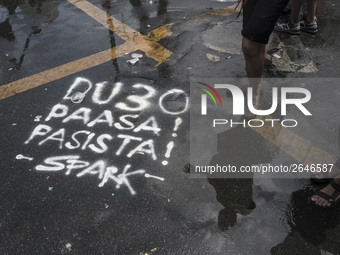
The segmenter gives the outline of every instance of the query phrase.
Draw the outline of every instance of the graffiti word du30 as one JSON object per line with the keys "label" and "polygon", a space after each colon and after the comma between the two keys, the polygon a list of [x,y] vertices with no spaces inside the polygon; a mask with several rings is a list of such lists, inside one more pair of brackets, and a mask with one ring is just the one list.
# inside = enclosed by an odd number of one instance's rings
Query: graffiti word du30
{"label": "graffiti word du30", "polygon": [[[171,89],[158,96],[158,91],[151,86],[139,83],[135,84],[130,87],[132,94],[127,94],[122,91],[123,84],[104,82],[94,84],[86,78],[78,77],[68,90],[62,101],[54,105],[43,122],[35,127],[24,144],[39,146],[44,154],[44,146],[54,147],[56,155],[47,156],[43,161],[34,168],[38,171],[55,172],[65,171],[67,176],[77,170],[76,176],[81,177],[86,175],[97,176],[100,181],[98,186],[102,187],[109,181],[113,181],[117,189],[125,185],[133,196],[137,194],[130,182],[129,177],[137,175],[158,180],[164,181],[163,177],[150,174],[140,166],[135,170],[129,159],[138,154],[144,156],[143,161],[158,161],[161,154],[165,158],[161,160],[162,165],[167,165],[176,142],[178,130],[183,121],[181,115],[188,111],[189,103],[189,96],[181,89]],[[152,112],[157,112],[173,122],[173,130],[165,129],[154,115],[146,116]],[[84,152],[102,156],[93,163],[82,156]],[[166,102],[175,97],[183,101],[175,107],[170,107]],[[18,154],[16,159],[33,161],[34,157],[28,157]],[[79,104],[85,97],[89,104],[84,107]],[[111,161],[117,162],[113,166]],[[144,116],[139,117],[142,111]],[[79,102],[73,101],[75,97]],[[71,101],[75,104],[69,105]],[[170,137],[170,141],[165,138]]]}

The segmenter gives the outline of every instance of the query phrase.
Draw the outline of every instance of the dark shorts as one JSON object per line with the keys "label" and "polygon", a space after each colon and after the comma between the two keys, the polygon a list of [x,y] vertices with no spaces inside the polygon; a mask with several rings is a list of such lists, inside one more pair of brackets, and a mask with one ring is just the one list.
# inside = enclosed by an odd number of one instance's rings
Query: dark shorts
{"label": "dark shorts", "polygon": [[289,0],[247,0],[243,8],[243,26],[242,35],[249,40],[264,44],[268,44],[270,34],[271,34],[278,19],[282,13]]}

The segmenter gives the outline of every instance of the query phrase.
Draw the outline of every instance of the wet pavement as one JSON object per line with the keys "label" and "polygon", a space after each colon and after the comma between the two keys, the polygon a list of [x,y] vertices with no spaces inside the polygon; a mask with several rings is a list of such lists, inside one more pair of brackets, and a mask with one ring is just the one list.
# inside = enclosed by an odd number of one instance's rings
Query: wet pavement
{"label": "wet pavement", "polygon": [[[340,254],[340,207],[330,210],[320,210],[308,204],[308,197],[321,187],[305,178],[270,179],[265,178],[232,179],[192,178],[188,164],[190,160],[190,78],[245,78],[243,55],[240,50],[241,17],[236,20],[235,1],[166,1],[111,0],[13,1],[0,0],[0,124],[1,128],[0,215],[0,254]],[[264,132],[248,128],[235,128],[219,134],[219,140],[231,142],[233,149],[219,145],[210,162],[256,163],[277,160],[298,163],[309,163],[312,158],[320,158],[330,163],[338,154],[337,129],[339,121],[339,89],[324,84],[325,88],[315,87],[322,96],[313,106],[317,116],[295,132],[288,132],[295,146],[289,146]],[[264,78],[340,78],[340,37],[338,25],[340,18],[340,5],[334,1],[318,0],[318,14],[319,31],[316,35],[304,34],[293,36],[274,33],[269,44]],[[249,146],[249,140],[258,147]],[[323,115],[328,111],[332,117]]]}

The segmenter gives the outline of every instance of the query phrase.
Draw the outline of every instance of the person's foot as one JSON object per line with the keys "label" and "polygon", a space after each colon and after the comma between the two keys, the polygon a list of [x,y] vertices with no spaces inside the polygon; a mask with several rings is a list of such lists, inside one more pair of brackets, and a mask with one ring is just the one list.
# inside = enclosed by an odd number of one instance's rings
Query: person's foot
{"label": "person's foot", "polygon": [[289,21],[278,23],[277,22],[273,30],[280,32],[284,32],[296,35],[300,34],[300,22],[296,23],[298,24],[293,24],[288,20]]}
{"label": "person's foot", "polygon": [[319,207],[324,208],[328,208],[336,204],[340,199],[340,178],[336,178],[328,185],[324,188],[319,191],[313,196],[311,198],[311,203],[316,206]]}
{"label": "person's foot", "polygon": [[305,17],[304,19],[303,17],[303,20],[299,21],[300,29],[305,32],[315,34],[317,31],[317,21],[315,18],[312,22],[308,22]]}

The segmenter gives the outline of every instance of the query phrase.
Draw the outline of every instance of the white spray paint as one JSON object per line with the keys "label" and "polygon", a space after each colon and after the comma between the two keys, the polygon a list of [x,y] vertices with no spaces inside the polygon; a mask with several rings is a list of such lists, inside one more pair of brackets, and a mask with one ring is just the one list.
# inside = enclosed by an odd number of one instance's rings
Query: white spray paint
{"label": "white spray paint", "polygon": [[80,108],[71,114],[66,118],[62,121],[62,123],[66,123],[72,120],[82,120],[85,125],[89,122],[90,118],[91,109],[90,108],[82,107]]}
{"label": "white spray paint", "polygon": [[[173,115],[177,115],[182,114],[187,111],[187,110],[189,106],[189,98],[183,90],[176,89],[172,89],[162,95],[159,99],[159,105],[162,111],[167,114]],[[184,94],[185,96],[185,106],[183,110],[176,112],[169,111],[163,106],[163,102],[164,98],[171,95],[172,94]]]}
{"label": "white spray paint", "polygon": [[99,160],[93,164],[85,169],[81,172],[76,175],[78,177],[82,177],[84,175],[89,174],[94,175],[98,175],[98,179],[102,179],[103,178],[106,166],[106,162],[103,160]]}
{"label": "white spray paint", "polygon": [[120,130],[130,130],[134,128],[135,126],[132,122],[127,119],[127,118],[131,118],[135,119],[139,118],[139,115],[135,115],[129,114],[128,115],[124,115],[119,117],[119,120],[127,126],[127,127],[122,126],[121,123],[118,122],[114,124],[115,127]]}
{"label": "white spray paint", "polygon": [[[150,154],[153,160],[156,160],[157,158],[156,153],[155,155],[154,141],[151,139],[148,140],[143,142],[134,149],[130,151],[127,155],[127,157],[131,157],[138,152],[143,152],[147,154]],[[149,148],[146,148],[147,147]]]}
{"label": "white spray paint", "polygon": [[31,135],[27,141],[25,141],[25,144],[27,144],[36,136],[44,136],[49,133],[52,129],[50,126],[44,125],[40,124],[42,125],[38,125],[33,131]]}
{"label": "white spray paint", "polygon": [[115,83],[110,95],[107,100],[101,100],[100,98],[103,93],[103,88],[106,86],[107,82],[103,82],[101,83],[97,83],[96,86],[92,99],[94,103],[100,104],[108,104],[114,97],[118,95],[123,85],[122,83]]}
{"label": "white spray paint", "polygon": [[182,118],[178,117],[177,117],[175,121],[175,126],[173,130],[175,132],[171,135],[174,137],[177,137],[177,133],[175,133],[178,129],[180,125],[182,122]]}
{"label": "white spray paint", "polygon": [[[110,110],[106,110],[94,120],[86,125],[89,127],[93,127],[95,124],[100,123],[109,123],[107,124],[111,127],[113,124],[113,119],[112,112]],[[105,117],[104,119],[102,118]]]}
{"label": "white spray paint", "polygon": [[35,117],[34,122],[40,122],[40,120],[42,117],[42,115],[38,115],[36,116]]}
{"label": "white spray paint", "polygon": [[81,157],[77,155],[68,155],[66,156],[57,156],[48,158],[44,160],[45,165],[39,164],[41,165],[36,166],[36,168],[35,169],[39,171],[60,171],[64,169],[65,169],[65,164],[62,163],[62,161],[64,161],[68,162],[68,160],[77,160]]}
{"label": "white spray paint", "polygon": [[147,178],[152,178],[157,179],[161,181],[164,181],[165,179],[161,177],[156,176],[148,174],[143,175]]}
{"label": "white spray paint", "polygon": [[116,137],[124,139],[123,142],[119,148],[116,153],[117,156],[121,155],[122,152],[125,148],[131,141],[131,140],[138,141],[142,141],[142,138],[140,137],[136,137],[128,135],[119,135]]}
{"label": "white spray paint", "polygon": [[132,187],[127,177],[132,175],[143,174],[145,173],[145,170],[142,169],[134,171],[128,173],[126,172],[130,169],[131,165],[129,165],[129,164],[125,166],[123,172],[117,176],[114,175],[118,172],[118,169],[115,167],[108,167],[106,172],[102,181],[98,186],[101,187],[103,187],[106,182],[110,179],[114,181],[116,184],[116,189],[119,189],[124,183],[128,188],[129,190],[132,195],[136,195],[136,193],[134,189]]}
{"label": "white spray paint", "polygon": [[86,78],[78,77],[75,81],[70,87],[63,99],[70,99],[71,101],[72,95],[76,92],[80,92],[75,90],[84,90],[83,87],[85,87],[85,91],[81,93],[85,94],[89,92],[87,91],[90,91],[92,87],[92,82]]}
{"label": "white spray paint", "polygon": [[[134,129],[133,132],[140,132],[141,130],[148,131],[152,131],[155,135],[159,136],[159,133],[161,130],[158,125],[154,116],[152,116],[149,118],[144,122]],[[147,125],[150,124],[151,124],[151,126]]]}
{"label": "white spray paint", "polygon": [[65,138],[65,129],[63,128],[61,129],[60,129],[49,136],[37,144],[40,145],[41,145],[48,141],[55,141],[59,142],[59,149],[62,149],[63,145],[63,142]]}
{"label": "white spray paint", "polygon": [[68,107],[66,105],[60,104],[58,104],[54,106],[45,120],[46,122],[53,118],[61,118],[67,115],[68,111]]}
{"label": "white spray paint", "polygon": [[[170,158],[171,152],[174,147],[174,142],[172,141],[167,144],[167,149],[165,155],[166,158]],[[168,164],[168,160],[167,162],[166,160],[162,162],[163,165],[167,165]]]}
{"label": "white spray paint", "polygon": [[21,160],[21,159],[25,159],[31,161],[34,159],[31,157],[27,157],[21,154],[18,154],[16,157],[16,159]]}
{"label": "white spray paint", "polygon": [[[114,163],[114,157],[120,156],[120,160],[133,157],[141,157],[142,161],[148,159],[157,160],[156,151],[160,139],[156,139],[165,135],[155,116],[146,116],[149,107],[159,107],[164,114],[173,116],[182,114],[188,110],[189,104],[189,98],[183,90],[173,89],[166,92],[159,97],[157,105],[156,91],[153,87],[139,83],[132,86],[132,94],[121,97],[123,83],[98,82],[93,86],[91,81],[85,78],[78,77],[70,87],[63,99],[69,101],[64,104],[59,103],[53,106],[44,122],[52,123],[48,125],[41,124],[35,127],[25,144],[32,143],[42,147],[46,144],[55,143],[63,155],[48,157],[34,168],[38,171],[45,171],[50,172],[65,171],[65,175],[75,174],[79,178],[86,176],[95,176],[100,180],[99,187],[103,187],[108,181],[113,181],[117,189],[126,186],[132,195],[137,194],[129,180],[129,176],[138,175],[164,182],[164,178],[146,173],[144,169],[129,171],[132,167],[129,163],[120,171],[121,166],[110,165],[111,159]],[[66,155],[64,150],[85,151],[105,155],[110,152],[110,158],[100,158],[93,162],[81,159],[80,155]],[[87,96],[93,90],[86,103],[92,103],[100,106],[101,113],[99,115],[96,110],[89,107],[78,107],[74,104],[67,106],[76,94],[82,94],[83,97]],[[185,99],[185,105],[177,109],[170,106],[164,100],[176,100],[180,96]],[[172,132],[172,137],[177,137],[177,132],[183,121],[181,117],[177,117]],[[166,147],[165,158],[169,159],[174,147],[174,141],[169,141]],[[69,124],[84,125],[84,130],[76,130],[68,128]],[[34,160],[18,153],[16,159]],[[112,129],[103,134],[101,127]],[[116,117],[117,108],[123,115]],[[66,126],[54,127],[55,123],[62,124]],[[168,160],[163,160],[162,165],[168,165]],[[41,115],[35,117],[35,121],[40,121]],[[105,105],[109,106],[108,110],[101,108]],[[131,132],[138,136],[130,136]],[[76,103],[83,103],[81,99]],[[149,138],[153,135],[155,139]],[[138,123],[142,118],[142,122]]]}
{"label": "white spray paint", "polygon": [[74,93],[71,97],[72,104],[73,103],[78,104],[82,103],[85,98],[85,94],[80,92],[78,92]]}
{"label": "white spray paint", "polygon": [[168,143],[167,146],[167,150],[165,154],[165,157],[168,158],[169,158],[172,150],[174,146],[174,142],[172,141]]}
{"label": "white spray paint", "polygon": [[81,145],[79,141],[76,137],[77,136],[80,134],[90,135],[91,133],[90,131],[84,130],[80,130],[82,131],[78,131],[72,134],[71,138],[72,140],[75,144],[76,145],[72,145],[72,143],[71,142],[67,142],[65,143],[65,147],[69,149],[76,149],[80,147]]}
{"label": "white spray paint", "polygon": [[137,104],[139,106],[134,107],[128,106],[125,102],[123,103],[117,103],[115,106],[120,109],[128,111],[142,111],[142,110],[147,108],[150,106],[150,102],[146,99],[148,99],[154,96],[156,93],[155,89],[154,89],[150,86],[141,84],[137,84],[132,86],[134,88],[139,89],[141,88],[147,91],[148,92],[144,95],[143,96],[131,95],[127,97],[127,101],[131,101],[133,104]]}

